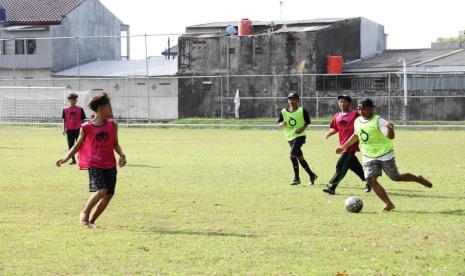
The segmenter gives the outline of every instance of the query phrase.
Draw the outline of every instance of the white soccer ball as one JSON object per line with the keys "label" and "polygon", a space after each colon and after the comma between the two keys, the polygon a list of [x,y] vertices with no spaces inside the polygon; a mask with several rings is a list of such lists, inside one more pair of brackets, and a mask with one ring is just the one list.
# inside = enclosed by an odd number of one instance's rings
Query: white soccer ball
{"label": "white soccer ball", "polygon": [[351,196],[345,200],[345,204],[346,210],[352,213],[356,213],[360,212],[363,208],[363,202],[360,198],[353,196]]}

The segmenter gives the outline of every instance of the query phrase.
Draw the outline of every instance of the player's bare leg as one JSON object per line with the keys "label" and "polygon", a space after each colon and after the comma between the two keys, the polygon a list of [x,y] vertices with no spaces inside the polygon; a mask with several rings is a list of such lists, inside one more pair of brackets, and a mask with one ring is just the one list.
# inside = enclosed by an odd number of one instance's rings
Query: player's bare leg
{"label": "player's bare leg", "polygon": [[395,208],[394,204],[392,202],[389,198],[384,189],[377,181],[377,177],[368,177],[368,179],[367,180],[372,189],[375,193],[386,205],[382,210],[383,211],[389,211]]}
{"label": "player's bare leg", "polygon": [[96,206],[94,213],[92,215],[91,219],[89,220],[89,224],[94,225],[95,225],[95,222],[100,215],[101,215],[108,205],[111,200],[113,195],[105,195],[105,196],[101,198]]}
{"label": "player's bare leg", "polygon": [[400,174],[399,178],[394,181],[411,182],[416,182],[426,187],[431,188],[433,186],[431,182],[422,176],[421,175],[417,176],[410,173],[403,173],[405,174]]}
{"label": "player's bare leg", "polygon": [[80,218],[80,223],[84,225],[88,228],[89,220],[89,218],[91,211],[94,207],[99,201],[102,198],[103,192],[106,196],[106,188],[105,191],[101,191],[104,189],[100,190],[99,190],[90,196],[84,208],[81,213]]}
{"label": "player's bare leg", "polygon": [[89,222],[89,215],[88,213],[84,213],[83,210],[80,214],[80,224],[87,225]]}

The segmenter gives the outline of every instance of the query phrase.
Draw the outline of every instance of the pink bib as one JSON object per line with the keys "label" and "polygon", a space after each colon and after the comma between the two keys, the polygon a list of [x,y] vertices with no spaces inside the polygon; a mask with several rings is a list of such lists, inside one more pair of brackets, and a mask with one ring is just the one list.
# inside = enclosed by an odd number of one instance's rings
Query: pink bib
{"label": "pink bib", "polygon": [[81,118],[82,114],[82,108],[80,107],[76,106],[74,107],[68,107],[64,108],[64,114],[65,126],[66,130],[73,130],[80,129],[82,122]]}
{"label": "pink bib", "polygon": [[116,131],[114,121],[109,118],[102,126],[95,126],[88,122],[83,124],[82,127],[85,135],[85,139],[79,151],[79,163],[80,169],[96,168],[109,169],[116,167],[116,161],[114,153],[114,149],[116,137]]}

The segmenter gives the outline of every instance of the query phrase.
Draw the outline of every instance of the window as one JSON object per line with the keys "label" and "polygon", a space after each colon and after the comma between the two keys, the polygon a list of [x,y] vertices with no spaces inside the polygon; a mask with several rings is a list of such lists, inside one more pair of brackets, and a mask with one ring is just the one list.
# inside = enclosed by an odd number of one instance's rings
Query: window
{"label": "window", "polygon": [[15,54],[17,55],[21,55],[25,54],[24,40],[15,40]]}
{"label": "window", "polygon": [[235,54],[235,48],[229,48],[229,54]]}
{"label": "window", "polygon": [[255,53],[262,53],[262,48],[257,46],[255,48]]}
{"label": "window", "polygon": [[290,82],[290,90],[293,91],[297,91],[298,89],[298,83],[296,82]]}
{"label": "window", "polygon": [[4,40],[3,43],[3,54],[6,55],[10,55],[14,54],[15,46],[15,41],[13,40]]}
{"label": "window", "polygon": [[201,84],[203,84],[203,91],[211,91],[212,89],[212,82],[210,81],[205,81]]}
{"label": "window", "polygon": [[36,54],[36,40],[29,39],[31,40],[26,40],[27,52],[27,54]]}

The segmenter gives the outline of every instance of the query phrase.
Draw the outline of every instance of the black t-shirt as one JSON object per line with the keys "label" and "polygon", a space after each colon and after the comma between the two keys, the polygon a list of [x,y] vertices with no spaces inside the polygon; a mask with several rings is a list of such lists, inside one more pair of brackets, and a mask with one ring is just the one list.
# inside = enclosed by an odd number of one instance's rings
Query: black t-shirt
{"label": "black t-shirt", "polygon": [[[305,124],[309,125],[311,122],[309,115],[306,109],[304,107],[303,109],[303,115]],[[284,120],[282,112],[280,112],[280,116],[278,122],[279,123],[280,123]],[[287,108],[285,109],[289,112],[291,111]]]}

